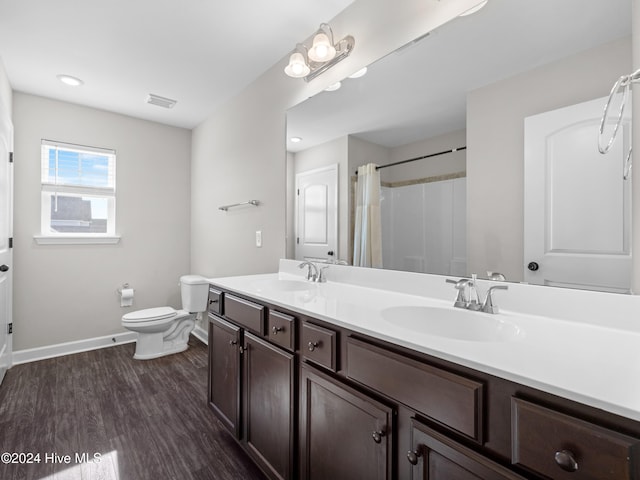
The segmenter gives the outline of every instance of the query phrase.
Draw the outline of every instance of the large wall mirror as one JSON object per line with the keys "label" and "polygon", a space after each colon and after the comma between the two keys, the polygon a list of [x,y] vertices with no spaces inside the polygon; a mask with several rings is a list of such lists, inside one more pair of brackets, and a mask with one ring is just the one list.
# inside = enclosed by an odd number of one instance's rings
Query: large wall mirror
{"label": "large wall mirror", "polygon": [[[525,124],[532,117],[606,97],[615,79],[631,70],[631,0],[491,0],[480,12],[456,19],[370,65],[364,77],[343,79],[338,90],[322,92],[287,111],[287,258],[323,258],[331,251],[334,258],[352,262],[353,181],[357,167],[371,162],[382,166],[420,157],[428,158],[381,169],[382,191],[384,268],[451,275],[502,273],[506,280],[624,292],[630,279],[610,289],[605,281],[548,281],[544,274],[545,260],[525,254],[525,191],[533,185],[525,175]],[[623,205],[619,223],[628,237],[630,216],[627,205],[630,188],[616,180],[613,188],[626,192],[610,205]],[[306,254],[299,246],[303,228],[320,250]],[[563,187],[581,179],[582,168],[574,166],[565,173]],[[306,209],[306,215],[328,228],[301,225],[299,209]],[[298,204],[298,191],[306,185],[314,185],[304,206]],[[582,188],[582,195],[590,195],[590,188],[598,188],[602,172],[589,175],[597,187]],[[629,145],[629,129],[617,148],[623,156]],[[623,162],[615,160],[613,178],[622,177]],[[532,262],[541,264],[539,278],[526,267]],[[629,256],[629,239],[624,237],[620,256]],[[589,236],[582,223],[575,235]],[[571,230],[563,222],[563,238]],[[325,213],[335,205],[335,214]]]}

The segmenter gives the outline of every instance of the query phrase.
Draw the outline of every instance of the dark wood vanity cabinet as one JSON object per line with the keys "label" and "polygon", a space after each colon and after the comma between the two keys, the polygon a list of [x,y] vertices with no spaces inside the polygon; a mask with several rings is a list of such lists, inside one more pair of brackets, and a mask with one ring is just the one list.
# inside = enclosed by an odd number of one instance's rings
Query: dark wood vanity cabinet
{"label": "dark wood vanity cabinet", "polygon": [[[252,331],[264,332],[263,323],[264,319],[263,308],[253,303],[231,297],[230,317],[223,318],[209,312],[209,384],[208,401],[211,408],[259,466],[270,478],[286,480],[295,478],[295,440],[296,398],[297,388],[295,355],[269,342]],[[227,302],[229,296],[225,296],[225,315]]]}
{"label": "dark wood vanity cabinet", "polygon": [[446,436],[428,427],[415,419],[411,419],[411,450],[407,452],[406,459],[412,466],[410,480],[525,480],[525,477],[520,476],[490,460],[474,451],[455,442]]}
{"label": "dark wood vanity cabinet", "polygon": [[525,479],[640,480],[640,423],[467,367],[343,328],[326,322],[215,288],[211,290],[209,316],[209,405],[269,478],[312,480],[520,480]]}
{"label": "dark wood vanity cabinet", "polygon": [[309,366],[303,364],[301,368],[300,411],[300,478],[310,480],[357,480],[389,480],[393,479],[394,412],[392,408],[352,388],[345,385]]}
{"label": "dark wood vanity cabinet", "polygon": [[241,425],[240,420],[241,408],[240,399],[241,391],[240,360],[241,332],[240,328],[210,313],[208,317],[209,321],[209,360],[208,403],[225,427],[231,431],[237,439],[241,437]]}
{"label": "dark wood vanity cabinet", "polygon": [[640,440],[624,434],[560,412],[517,398],[512,398],[512,463],[523,467],[528,470],[559,480],[595,480],[606,479],[627,480],[640,478]]}
{"label": "dark wood vanity cabinet", "polygon": [[295,392],[295,371],[294,356],[249,333],[245,333],[244,344],[244,379],[243,383],[244,391],[243,413],[244,423],[244,440],[250,453],[260,463],[262,468],[271,472],[272,478],[285,479],[293,479],[294,459]]}

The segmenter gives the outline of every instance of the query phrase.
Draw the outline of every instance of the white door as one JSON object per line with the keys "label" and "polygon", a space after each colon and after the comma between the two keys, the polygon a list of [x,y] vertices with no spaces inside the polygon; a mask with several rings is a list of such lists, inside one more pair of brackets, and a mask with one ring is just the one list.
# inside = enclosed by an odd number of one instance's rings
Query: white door
{"label": "white door", "polygon": [[[530,283],[623,293],[630,291],[631,273],[630,229],[631,215],[631,179],[623,180],[623,170],[631,139],[630,118],[625,118],[612,149],[605,156],[598,152],[597,135],[606,97],[525,118],[524,280]],[[630,117],[631,108],[625,108]]]}
{"label": "white door", "polygon": [[0,102],[0,383],[4,377],[7,369],[11,366],[12,356],[12,344],[9,326],[12,321],[12,249],[10,244],[12,235],[12,196],[13,164],[9,162],[12,149],[12,125],[6,108]]}
{"label": "white door", "polygon": [[338,164],[296,174],[296,233],[295,258],[299,260],[307,259],[325,261],[331,257],[338,259]]}

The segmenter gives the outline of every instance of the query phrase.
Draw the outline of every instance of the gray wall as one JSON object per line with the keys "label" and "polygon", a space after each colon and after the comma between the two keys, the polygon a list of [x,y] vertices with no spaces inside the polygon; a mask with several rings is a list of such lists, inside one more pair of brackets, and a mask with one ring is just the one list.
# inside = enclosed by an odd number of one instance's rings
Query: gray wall
{"label": "gray wall", "polygon": [[[115,290],[126,281],[136,289],[134,309],[166,305],[180,307],[178,277],[189,272],[190,190],[190,131],[89,108],[21,93],[14,93],[13,119],[15,128],[14,289],[14,351],[113,334],[122,331],[121,316],[132,309],[121,308]],[[32,237],[40,233],[40,142],[44,138],[79,144],[112,148],[117,152],[116,232],[122,237],[118,245],[37,245]]]}
{"label": "gray wall", "polygon": [[12,113],[12,91],[6,72],[3,62],[0,56],[0,105],[9,110],[9,116],[11,119]]}
{"label": "gray wall", "polygon": [[[279,259],[285,256],[286,153],[285,138],[285,114],[287,109],[393,50],[440,25],[476,4],[478,0],[450,0],[446,2],[426,2],[422,0],[403,0],[399,2],[384,0],[357,0],[330,23],[336,36],[353,35],[357,44],[351,56],[310,83],[286,77],[282,71],[286,63],[285,58],[212,115],[194,130],[192,152],[192,205],[191,268],[213,277],[277,271]],[[260,206],[224,212],[217,210],[217,206],[255,199],[262,201]],[[263,248],[255,247],[255,230],[263,231]]]}
{"label": "gray wall", "polygon": [[[292,187],[289,191],[291,196],[295,196],[295,175],[304,172],[338,163],[338,254],[336,258],[348,260],[348,252],[347,236],[348,228],[348,137],[341,137],[332,141],[293,154],[292,166],[293,170],[293,182]],[[288,216],[295,223],[295,210]],[[292,244],[296,243],[293,234],[290,238]],[[290,203],[291,208],[295,209],[295,201]],[[295,245],[291,246],[295,256]]]}
{"label": "gray wall", "polygon": [[523,251],[524,117],[606,96],[615,80],[621,75],[631,71],[631,38],[625,38],[484,87],[469,93],[467,104],[467,157],[468,271],[484,275],[487,270],[499,271],[512,281],[522,281],[524,264]]}
{"label": "gray wall", "polygon": [[[382,170],[382,177],[384,181],[394,182],[462,172],[466,171],[466,150],[459,151],[414,162],[387,168]],[[391,157],[387,163],[391,163],[464,146],[466,145],[466,130],[459,130],[402,146],[390,149]]]}

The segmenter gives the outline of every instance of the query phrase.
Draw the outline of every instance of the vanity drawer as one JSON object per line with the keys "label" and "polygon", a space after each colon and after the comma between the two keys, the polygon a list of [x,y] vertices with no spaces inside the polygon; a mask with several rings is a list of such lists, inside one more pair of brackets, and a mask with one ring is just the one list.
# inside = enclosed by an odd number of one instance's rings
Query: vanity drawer
{"label": "vanity drawer", "polygon": [[304,359],[325,367],[333,371],[337,371],[337,332],[329,329],[305,322],[302,326],[301,347],[302,355]]}
{"label": "vanity drawer", "polygon": [[225,294],[224,307],[224,314],[226,318],[260,335],[264,335],[264,331],[265,307],[263,306],[229,294]]}
{"label": "vanity drawer", "polygon": [[483,407],[483,384],[381,348],[352,338],[347,338],[347,348],[346,371],[349,378],[399,401],[414,410],[481,443],[482,439]]}
{"label": "vanity drawer", "polygon": [[220,315],[222,310],[221,305],[222,307],[222,292],[212,287],[209,288],[208,303],[208,311],[211,313]]}
{"label": "vanity drawer", "polygon": [[295,318],[289,315],[276,311],[270,310],[268,316],[268,336],[270,341],[288,350],[294,351],[295,346]]}
{"label": "vanity drawer", "polygon": [[623,480],[640,478],[640,440],[558,412],[539,406],[518,398],[512,398],[512,463],[554,479],[562,480],[566,479],[597,480],[610,479]]}

